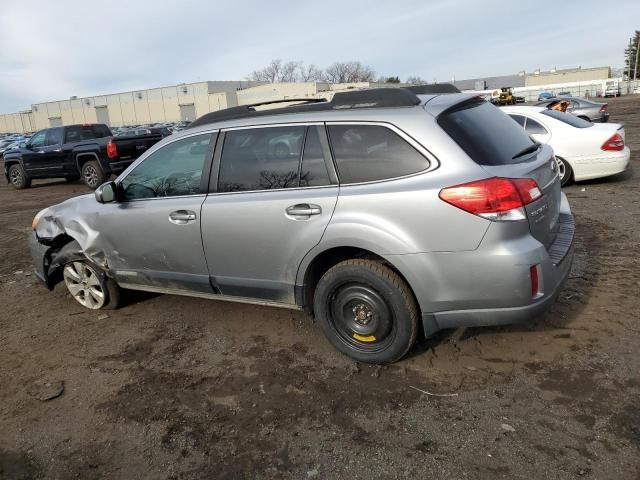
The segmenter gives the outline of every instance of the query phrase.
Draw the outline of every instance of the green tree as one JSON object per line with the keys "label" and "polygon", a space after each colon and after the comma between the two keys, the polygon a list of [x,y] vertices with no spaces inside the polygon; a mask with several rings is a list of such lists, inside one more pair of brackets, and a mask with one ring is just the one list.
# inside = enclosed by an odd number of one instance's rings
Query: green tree
{"label": "green tree", "polygon": [[385,79],[385,83],[400,83],[400,80],[398,76],[390,76]]}
{"label": "green tree", "polygon": [[627,74],[627,78],[635,80],[640,78],[640,30],[636,30],[629,42],[629,46],[625,50],[625,73]]}

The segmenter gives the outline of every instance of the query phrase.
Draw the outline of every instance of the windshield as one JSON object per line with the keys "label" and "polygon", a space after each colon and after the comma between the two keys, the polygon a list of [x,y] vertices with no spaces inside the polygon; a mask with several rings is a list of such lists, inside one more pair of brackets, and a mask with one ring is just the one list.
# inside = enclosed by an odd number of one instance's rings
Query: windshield
{"label": "windshield", "polygon": [[438,117],[438,123],[457,144],[477,163],[481,165],[501,165],[517,163],[527,159],[526,153],[533,153],[535,145],[522,128],[507,115],[495,106],[479,98],[474,98],[446,111]]}
{"label": "windshield", "polygon": [[546,115],[562,122],[570,125],[577,128],[585,128],[592,127],[594,124],[581,118],[575,116],[571,114],[551,109],[547,109],[542,112],[542,114]]}

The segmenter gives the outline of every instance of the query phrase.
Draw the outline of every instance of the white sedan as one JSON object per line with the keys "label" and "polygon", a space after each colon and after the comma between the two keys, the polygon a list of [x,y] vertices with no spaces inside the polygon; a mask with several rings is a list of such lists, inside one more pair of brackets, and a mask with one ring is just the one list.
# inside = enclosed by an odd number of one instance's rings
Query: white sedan
{"label": "white sedan", "polygon": [[627,168],[630,157],[630,150],[625,144],[625,133],[623,125],[612,123],[592,123],[570,114],[535,106],[514,106],[510,107],[501,107],[503,111],[520,124],[533,139],[540,143],[546,143],[552,146],[556,157],[563,186],[572,180],[579,181],[609,176],[623,171]]}

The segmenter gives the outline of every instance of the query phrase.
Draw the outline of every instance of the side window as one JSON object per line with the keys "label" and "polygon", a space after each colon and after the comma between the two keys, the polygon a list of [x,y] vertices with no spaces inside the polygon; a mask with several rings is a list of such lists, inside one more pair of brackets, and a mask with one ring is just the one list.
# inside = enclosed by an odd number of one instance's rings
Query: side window
{"label": "side window", "polygon": [[327,185],[331,184],[322,146],[320,140],[320,126],[310,126],[307,131],[300,173],[300,187],[319,186]]}
{"label": "side window", "polygon": [[525,129],[528,134],[547,134],[546,130],[540,123],[535,120],[531,118],[527,118],[526,127]]}
{"label": "side window", "polygon": [[122,180],[121,185],[127,200],[199,194],[203,192],[201,188],[201,176],[212,136],[211,134],[203,134],[175,141],[161,148],[150,155]]}
{"label": "side window", "polygon": [[290,127],[278,127],[243,129],[226,132],[221,158],[218,187],[218,192],[226,192],[293,188],[298,186],[299,169],[305,130],[305,126],[292,126]]}
{"label": "side window", "polygon": [[53,128],[47,132],[45,142],[45,146],[54,146],[60,144],[62,139],[62,128]]}
{"label": "side window", "polygon": [[37,133],[33,136],[29,142],[30,147],[43,147],[45,143],[45,140],[47,131],[45,130],[46,131],[41,131]]}
{"label": "side window", "polygon": [[328,129],[341,183],[355,183],[388,179],[420,172],[428,168],[429,164],[428,160],[400,136],[388,128],[374,125],[330,125]]}
{"label": "side window", "polygon": [[524,116],[515,114],[509,114],[510,117],[515,121],[522,127],[524,128],[525,126],[525,120],[526,118]]}

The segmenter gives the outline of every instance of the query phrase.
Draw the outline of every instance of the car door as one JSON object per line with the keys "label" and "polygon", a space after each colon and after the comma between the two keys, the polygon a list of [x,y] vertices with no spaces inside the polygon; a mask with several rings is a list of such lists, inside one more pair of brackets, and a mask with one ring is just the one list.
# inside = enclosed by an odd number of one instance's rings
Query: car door
{"label": "car door", "polygon": [[118,180],[119,200],[114,203],[108,203],[101,207],[97,221],[110,268],[114,273],[117,281],[124,287],[162,291],[183,291],[212,293],[208,270],[201,239],[201,207],[206,195],[213,149],[218,132],[195,134],[177,139],[152,152],[122,178]]}
{"label": "car door", "polygon": [[338,195],[337,178],[330,157],[325,130],[322,124],[284,125],[231,129],[221,134],[215,156],[210,193],[204,203],[202,211],[203,244],[212,280],[222,294],[290,304],[295,303],[295,279],[298,267],[306,254],[319,243],[334,211]]}
{"label": "car door", "polygon": [[31,177],[37,177],[46,176],[46,166],[43,158],[44,153],[43,149],[45,144],[46,137],[48,129],[37,132],[33,136],[22,150],[22,158],[25,169]]}
{"label": "car door", "polygon": [[49,129],[46,134],[44,146],[42,148],[42,153],[39,158],[42,163],[44,171],[50,176],[62,176],[64,173],[64,163],[65,155],[62,149],[62,144],[63,128],[59,127]]}

